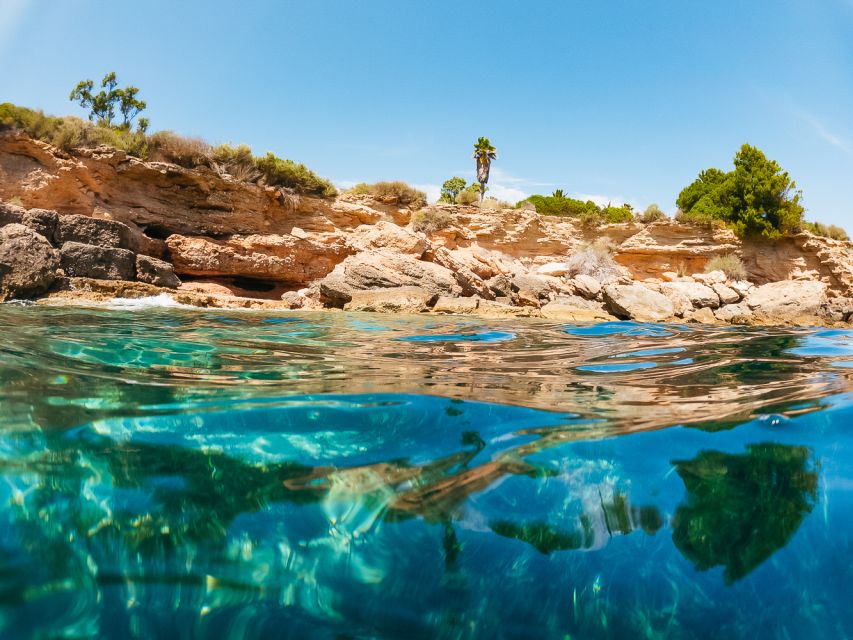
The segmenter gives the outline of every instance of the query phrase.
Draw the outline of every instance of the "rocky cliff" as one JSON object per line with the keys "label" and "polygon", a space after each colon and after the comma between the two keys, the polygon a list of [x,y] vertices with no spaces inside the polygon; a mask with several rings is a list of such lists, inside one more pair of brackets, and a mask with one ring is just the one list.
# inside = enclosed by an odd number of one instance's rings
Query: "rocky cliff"
{"label": "rocky cliff", "polygon": [[[21,234],[35,233],[42,238],[40,263],[48,272],[56,257],[56,283],[42,273],[36,288],[6,286],[5,298],[73,287],[74,280],[126,282],[135,280],[157,287],[178,287],[180,291],[281,301],[286,306],[325,306],[388,310],[441,309],[512,315],[562,315],[580,318],[627,317],[697,317],[708,321],[756,316],[768,306],[747,303],[753,289],[782,281],[805,295],[806,290],[835,321],[848,319],[844,301],[853,295],[853,257],[848,244],[803,233],[774,243],[743,243],[726,229],[703,228],[667,221],[648,224],[630,223],[587,229],[571,219],[542,216],[527,209],[485,209],[453,205],[432,205],[428,214],[444,221],[428,233],[414,232],[409,209],[346,193],[335,199],[285,196],[279,190],[236,180],[208,169],[188,169],[167,163],[145,162],[104,146],[68,154],[21,134],[6,134],[0,140],[0,225],[14,225],[0,257],[27,243]],[[590,281],[572,270],[566,259],[588,244],[605,240],[611,248],[618,270]],[[740,255],[747,271],[743,283],[716,276],[705,282],[701,276],[710,258],[728,254]],[[804,317],[819,310],[811,304],[787,315]],[[636,312],[638,295],[656,311]],[[412,287],[426,291],[415,296]]]}

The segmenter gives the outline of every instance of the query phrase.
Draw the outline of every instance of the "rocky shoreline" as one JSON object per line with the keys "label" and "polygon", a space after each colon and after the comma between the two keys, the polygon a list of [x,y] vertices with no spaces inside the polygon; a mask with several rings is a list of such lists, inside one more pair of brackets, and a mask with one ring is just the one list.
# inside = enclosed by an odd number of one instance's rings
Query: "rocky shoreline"
{"label": "rocky shoreline", "polygon": [[[493,318],[530,317],[573,322],[620,320],[775,325],[783,324],[849,326],[853,312],[853,256],[849,244],[803,232],[772,243],[745,243],[725,229],[696,227],[672,222],[626,223],[588,229],[573,219],[543,216],[527,209],[490,209],[458,205],[434,205],[417,212],[363,195],[343,194],[336,198],[283,198],[277,190],[224,177],[213,172],[139,160],[109,148],[88,149],[72,156],[18,133],[0,137],[0,300],[36,298],[50,304],[170,295],[176,302],[197,306],[278,309],[316,309],[402,313],[462,314]],[[710,259],[735,254],[745,267],[744,277],[734,280],[721,271],[705,272]],[[608,268],[588,269],[578,257],[597,244],[608,247]]]}

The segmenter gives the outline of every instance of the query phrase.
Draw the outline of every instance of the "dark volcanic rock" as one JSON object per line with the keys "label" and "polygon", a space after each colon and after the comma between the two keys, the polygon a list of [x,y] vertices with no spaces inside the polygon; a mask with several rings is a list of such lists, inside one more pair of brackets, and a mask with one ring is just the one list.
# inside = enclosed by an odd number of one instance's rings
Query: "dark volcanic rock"
{"label": "dark volcanic rock", "polygon": [[179,287],[181,283],[180,279],[175,275],[173,265],[167,262],[145,255],[136,255],[136,276],[138,281],[143,282],[162,287],[175,288]]}
{"label": "dark volcanic rock", "polygon": [[19,207],[5,203],[0,203],[0,227],[10,224],[15,224],[13,223],[21,224],[22,222],[24,210]]}
{"label": "dark volcanic rock", "polygon": [[79,215],[65,215],[59,217],[55,233],[55,238],[57,245],[62,246],[68,242],[72,242],[93,245],[106,248],[129,248],[131,241],[131,232],[129,227],[122,223],[110,220],[106,220]]}
{"label": "dark volcanic rock", "polygon": [[61,265],[68,277],[81,277],[112,280],[134,280],[135,272],[135,254],[128,250],[118,248],[102,247],[75,242],[64,242],[61,251]]}
{"label": "dark volcanic rock", "polygon": [[46,239],[32,230],[20,224],[13,223],[0,228],[0,300],[29,297],[44,293],[54,282],[60,262],[59,253],[48,243]]}

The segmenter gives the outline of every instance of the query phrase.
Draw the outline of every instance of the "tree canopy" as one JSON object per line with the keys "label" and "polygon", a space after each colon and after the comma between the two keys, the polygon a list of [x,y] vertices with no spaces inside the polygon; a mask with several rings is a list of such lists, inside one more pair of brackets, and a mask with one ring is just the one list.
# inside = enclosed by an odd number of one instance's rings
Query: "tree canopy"
{"label": "tree canopy", "polygon": [[727,224],[741,237],[762,237],[773,240],[786,233],[797,231],[802,226],[804,209],[800,202],[802,193],[796,189],[796,184],[776,161],[768,159],[760,149],[745,143],[734,156],[734,170],[726,172],[713,168],[702,171],[695,181],[680,191],[676,204],[687,219],[710,220],[719,220]]}
{"label": "tree canopy", "polygon": [[[104,76],[101,82],[101,89],[98,93],[94,93],[94,82],[88,79],[80,81],[69,95],[69,99],[90,110],[89,120],[94,121],[103,126],[112,127],[117,109],[123,119],[118,126],[124,129],[129,129],[134,118],[146,108],[147,104],[138,98],[139,88],[132,86],[118,89],[118,80],[115,72],[110,72]],[[143,131],[148,127],[148,119],[140,118],[138,127]]]}
{"label": "tree canopy", "polygon": [[457,176],[454,176],[444,182],[441,188],[441,193],[439,199],[440,202],[455,203],[457,197],[466,187],[466,183],[465,179]]}

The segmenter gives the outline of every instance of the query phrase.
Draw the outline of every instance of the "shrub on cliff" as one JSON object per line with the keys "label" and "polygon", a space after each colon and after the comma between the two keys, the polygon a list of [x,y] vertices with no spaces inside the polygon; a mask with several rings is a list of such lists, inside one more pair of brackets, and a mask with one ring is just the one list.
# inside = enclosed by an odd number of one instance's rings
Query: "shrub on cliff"
{"label": "shrub on cliff", "polygon": [[828,225],[817,222],[803,222],[803,229],[815,235],[846,242],[851,241],[846,231],[842,228],[835,225]]}
{"label": "shrub on cliff", "polygon": [[453,217],[447,212],[440,209],[424,208],[414,213],[412,217],[412,230],[430,234],[449,227],[453,224]]}
{"label": "shrub on cliff", "polygon": [[462,177],[455,176],[443,182],[439,199],[440,202],[453,203],[455,202],[457,197],[466,187],[466,181]]}
{"label": "shrub on cliff", "polygon": [[560,195],[554,196],[533,195],[523,201],[519,202],[516,206],[520,206],[524,202],[528,202],[534,205],[537,212],[541,215],[576,217],[580,217],[591,212],[600,210],[594,202],[590,201],[585,202]]}
{"label": "shrub on cliff", "polygon": [[748,274],[744,264],[740,258],[732,253],[720,256],[716,256],[710,259],[706,265],[705,272],[709,273],[713,271],[722,271],[731,280],[746,280]]}
{"label": "shrub on cliff", "polygon": [[741,237],[761,237],[774,240],[784,234],[793,232],[801,227],[804,209],[800,203],[801,194],[796,188],[796,184],[777,162],[769,159],[756,147],[744,143],[734,158],[734,170],[727,173],[713,168],[701,172],[695,181],[683,189],[678,196],[677,205],[690,220],[707,219],[721,220],[730,227]]}
{"label": "shrub on cliff", "polygon": [[480,185],[475,183],[475,184],[470,185],[459,193],[456,198],[456,203],[462,205],[473,205],[479,202],[480,198]]}
{"label": "shrub on cliff", "polygon": [[187,168],[195,168],[201,166],[209,166],[213,156],[213,149],[210,144],[199,138],[184,137],[169,131],[160,131],[148,136],[148,155],[150,160],[169,162]]}
{"label": "shrub on cliff", "polygon": [[640,217],[640,221],[645,224],[655,223],[653,222],[663,221],[668,219],[667,215],[662,211],[658,205],[653,203],[648,206]]}
{"label": "shrub on cliff", "polygon": [[359,183],[348,189],[350,193],[369,195],[382,203],[399,205],[415,210],[422,208],[427,205],[427,197],[425,193],[414,188],[402,181],[384,181],[373,184]]}
{"label": "shrub on cliff", "polygon": [[271,153],[267,153],[264,157],[255,157],[255,166],[260,172],[265,183],[270,186],[278,186],[293,189],[300,193],[329,197],[335,196],[337,191],[333,184],[328,180],[318,176],[304,165],[290,160],[280,158]]}
{"label": "shrub on cliff", "polygon": [[600,239],[592,243],[583,246],[577,251],[570,255],[566,262],[567,276],[572,277],[583,274],[594,278],[600,282],[606,282],[617,278],[622,275],[622,271],[613,258],[614,248],[612,242],[606,239]]}

